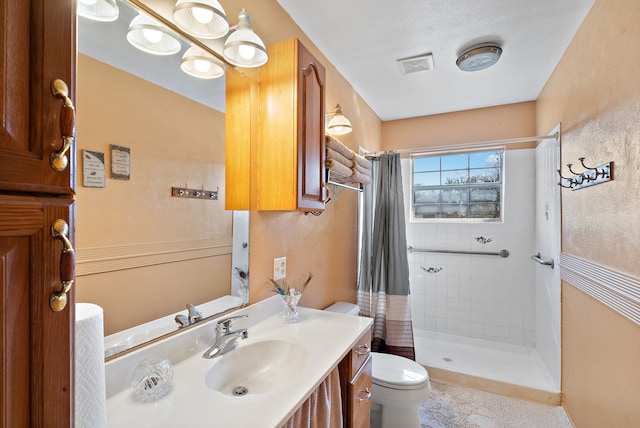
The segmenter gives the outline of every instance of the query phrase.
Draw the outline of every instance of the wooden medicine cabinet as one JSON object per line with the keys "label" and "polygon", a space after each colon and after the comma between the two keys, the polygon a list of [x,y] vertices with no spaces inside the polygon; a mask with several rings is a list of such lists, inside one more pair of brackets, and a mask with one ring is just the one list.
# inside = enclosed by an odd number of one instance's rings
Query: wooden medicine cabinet
{"label": "wooden medicine cabinet", "polygon": [[[251,190],[257,193],[251,199],[252,209],[283,211],[324,211],[324,175],[325,67],[296,39],[289,39],[267,46],[269,60],[259,71],[258,121],[256,138],[251,141]],[[227,110],[227,124],[250,120],[247,116],[234,117],[235,109]],[[242,141],[242,137],[227,131],[227,145],[233,145],[234,141]],[[227,164],[239,164],[233,153],[227,150]],[[238,151],[238,155],[243,156],[245,162],[250,162],[245,152]],[[228,205],[226,209],[246,209]]]}

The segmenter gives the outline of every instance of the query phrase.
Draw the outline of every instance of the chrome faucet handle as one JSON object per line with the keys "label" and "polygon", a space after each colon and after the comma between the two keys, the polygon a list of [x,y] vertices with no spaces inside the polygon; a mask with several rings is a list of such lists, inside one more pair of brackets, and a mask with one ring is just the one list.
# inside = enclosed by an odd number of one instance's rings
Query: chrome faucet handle
{"label": "chrome faucet handle", "polygon": [[248,315],[236,315],[238,316],[234,316],[228,317],[218,321],[217,324],[218,329],[225,333],[229,332],[231,325],[235,319],[248,317]]}
{"label": "chrome faucet handle", "polygon": [[180,326],[180,328],[188,326],[204,319],[204,315],[191,304],[187,304],[186,306],[188,310],[188,314],[187,316],[180,314],[176,315],[174,319]]}
{"label": "chrome faucet handle", "polygon": [[202,313],[191,304],[187,304],[188,312],[188,318],[190,323],[194,323],[198,321],[201,321],[204,317]]}
{"label": "chrome faucet handle", "polygon": [[180,328],[188,326],[190,324],[189,320],[185,315],[179,314],[177,315],[176,315],[174,319],[175,319],[176,323],[178,323]]}

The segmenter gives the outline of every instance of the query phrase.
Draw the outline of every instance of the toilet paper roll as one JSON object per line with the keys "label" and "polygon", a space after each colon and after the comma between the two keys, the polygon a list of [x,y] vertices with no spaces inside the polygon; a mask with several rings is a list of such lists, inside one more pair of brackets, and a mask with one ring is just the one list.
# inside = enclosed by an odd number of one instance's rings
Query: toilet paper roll
{"label": "toilet paper roll", "polygon": [[76,303],[75,343],[75,428],[107,428],[105,368],[104,361],[104,342],[103,309],[98,305],[86,303]]}

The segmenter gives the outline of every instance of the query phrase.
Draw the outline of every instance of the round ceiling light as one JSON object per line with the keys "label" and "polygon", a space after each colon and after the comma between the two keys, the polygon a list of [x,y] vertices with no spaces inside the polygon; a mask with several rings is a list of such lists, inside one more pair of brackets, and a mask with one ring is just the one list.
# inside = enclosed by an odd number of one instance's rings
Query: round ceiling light
{"label": "round ceiling light", "polygon": [[477,45],[467,49],[457,59],[456,64],[462,71],[477,71],[485,69],[497,63],[502,53],[502,49],[496,44],[485,44],[481,45]]}

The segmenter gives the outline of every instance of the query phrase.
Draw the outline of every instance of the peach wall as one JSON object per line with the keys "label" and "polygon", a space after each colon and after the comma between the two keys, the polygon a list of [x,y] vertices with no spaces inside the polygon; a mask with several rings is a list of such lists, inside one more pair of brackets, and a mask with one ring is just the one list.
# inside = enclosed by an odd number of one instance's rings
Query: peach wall
{"label": "peach wall", "polygon": [[[383,149],[416,149],[430,147],[509,139],[535,136],[535,101],[508,105],[428,116],[384,122],[382,128]],[[533,147],[535,143],[523,143],[509,146],[510,149]]]}
{"label": "peach wall", "polygon": [[[537,103],[537,132],[545,132],[558,122],[562,123],[561,163],[576,163],[580,156],[586,157],[585,163],[595,165],[612,160],[615,164],[615,181],[579,191],[562,190],[562,247],[565,252],[635,277],[640,276],[638,236],[640,237],[640,98],[640,62],[634,52],[640,51],[640,2],[597,0],[542,92]],[[562,384],[567,412],[578,428],[640,426],[640,363],[640,327],[564,281],[563,286],[563,371]]]}
{"label": "peach wall", "polygon": [[640,387],[638,383],[640,376],[640,337],[639,327],[585,293],[565,282],[563,282],[563,360],[562,387],[564,398],[563,406],[576,428],[594,428],[609,427],[630,428],[640,426]]}
{"label": "peach wall", "polygon": [[[78,163],[76,209],[77,301],[92,302],[103,307],[105,315],[105,330],[107,334],[184,309],[187,303],[198,304],[229,293],[231,277],[231,212],[224,210],[224,114],[86,56],[79,54],[77,80],[77,137]],[[212,257],[192,257],[188,260],[131,269],[119,266],[109,273],[82,275],[82,262],[88,252],[99,252],[104,260],[124,252],[134,258],[167,246],[159,243],[186,243],[197,248],[204,239],[220,242],[223,247],[222,254]],[[82,149],[105,153],[107,179],[105,188],[82,187]],[[131,180],[110,179],[110,143],[127,147],[131,149]],[[220,188],[220,199],[216,201],[172,198],[171,187],[186,185],[196,188]],[[139,250],[136,246],[141,244],[149,246]]]}
{"label": "peach wall", "polygon": [[[330,185],[332,199],[321,216],[306,215],[301,212],[251,212],[250,229],[251,250],[250,255],[250,302],[255,302],[273,295],[266,287],[268,278],[272,277],[273,258],[287,256],[287,280],[292,282],[306,278],[308,271],[315,276],[305,292],[300,304],[308,307],[323,308],[338,300],[355,302],[356,296],[357,260],[357,193],[343,189],[336,198]],[[362,145],[372,150],[378,150],[381,145],[381,121],[335,68],[299,28],[275,0],[248,0],[241,2],[222,0],[222,4],[228,16],[237,16],[243,6],[252,14],[254,30],[269,44],[296,36],[326,68],[326,109],[331,109],[339,102],[345,114],[353,124],[354,132],[339,139],[355,151]]]}

